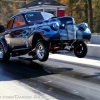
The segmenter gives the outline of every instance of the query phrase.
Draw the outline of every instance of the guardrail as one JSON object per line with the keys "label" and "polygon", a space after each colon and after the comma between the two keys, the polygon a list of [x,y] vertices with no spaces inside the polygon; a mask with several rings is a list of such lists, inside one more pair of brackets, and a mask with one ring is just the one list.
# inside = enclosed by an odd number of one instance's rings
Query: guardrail
{"label": "guardrail", "polygon": [[100,57],[100,45],[94,44],[87,44],[88,48],[87,56],[96,57]]}
{"label": "guardrail", "polygon": [[92,35],[91,40],[90,39],[91,44],[100,44],[100,35]]}
{"label": "guardrail", "polygon": [[88,51],[87,56],[98,57],[100,57],[100,35],[92,35],[90,42],[92,44],[87,44],[88,46]]}

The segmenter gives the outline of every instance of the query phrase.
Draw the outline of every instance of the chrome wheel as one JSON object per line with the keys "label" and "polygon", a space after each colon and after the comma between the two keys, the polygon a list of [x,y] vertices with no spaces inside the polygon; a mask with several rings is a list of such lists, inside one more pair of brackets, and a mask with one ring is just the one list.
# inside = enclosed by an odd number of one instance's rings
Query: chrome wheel
{"label": "chrome wheel", "polygon": [[0,58],[3,58],[3,48],[1,44],[0,45]]}
{"label": "chrome wheel", "polygon": [[42,45],[40,44],[38,44],[36,53],[37,53],[38,58],[42,59],[44,56],[44,49]]}
{"label": "chrome wheel", "polygon": [[47,60],[49,55],[49,47],[47,43],[48,42],[42,41],[38,41],[36,45],[35,52],[36,50],[36,56],[39,61],[43,62]]}

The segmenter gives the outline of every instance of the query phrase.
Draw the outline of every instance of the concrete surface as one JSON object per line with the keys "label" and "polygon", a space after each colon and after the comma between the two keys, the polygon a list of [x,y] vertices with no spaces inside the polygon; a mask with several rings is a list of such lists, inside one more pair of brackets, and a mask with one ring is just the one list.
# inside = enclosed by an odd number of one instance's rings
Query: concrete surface
{"label": "concrete surface", "polygon": [[96,57],[100,57],[100,35],[92,35],[90,42],[92,44],[88,44],[88,51],[87,55],[89,56]]}
{"label": "concrete surface", "polygon": [[98,57],[100,57],[100,45],[96,44],[87,44],[88,48],[87,56]]}
{"label": "concrete surface", "polygon": [[74,54],[66,53],[67,54],[63,53],[61,54],[50,54],[49,58],[52,59],[59,60],[67,63],[68,62],[80,64],[87,65],[100,67],[100,58],[93,57],[89,57],[87,56],[84,58],[77,58]]}
{"label": "concrete surface", "polygon": [[[6,63],[0,62],[0,99],[3,100],[100,100],[100,59],[95,58],[91,57],[90,58],[86,57],[81,59],[74,57],[76,56],[71,55],[68,53],[65,54],[50,54],[50,55],[49,59],[45,62],[39,62],[38,60],[30,61],[19,59],[17,57],[13,58],[11,58],[9,62]],[[20,97],[24,96],[23,97],[23,98]],[[81,64],[76,64],[79,63]],[[15,97],[16,94],[16,99]]]}
{"label": "concrete surface", "polygon": [[100,35],[92,35],[91,40],[90,39],[91,44],[100,44]]}

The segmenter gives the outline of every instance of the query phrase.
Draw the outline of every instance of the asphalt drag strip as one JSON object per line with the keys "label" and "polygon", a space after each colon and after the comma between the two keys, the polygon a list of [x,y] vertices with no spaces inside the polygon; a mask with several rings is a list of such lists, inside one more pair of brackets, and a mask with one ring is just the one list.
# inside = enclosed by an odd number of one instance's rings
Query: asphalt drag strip
{"label": "asphalt drag strip", "polygon": [[[81,66],[81,65],[68,64],[63,62],[59,62],[54,60],[49,60],[43,63],[40,62],[36,60],[32,62],[30,61],[24,60],[20,60],[16,58],[15,59],[11,59],[10,62],[6,63],[1,63],[0,61],[0,69],[1,75],[0,80],[3,81],[7,82],[9,81],[13,81],[18,84],[20,84],[24,89],[24,87],[28,89],[33,92],[35,92],[41,96],[39,98],[37,95],[37,99],[46,100],[85,100],[100,100],[100,95],[99,97],[100,91],[100,87],[99,83],[100,83],[99,75],[100,69],[95,68],[95,66],[91,68],[84,65]],[[5,75],[5,76],[9,78],[1,78]],[[32,90],[36,89],[38,92]]]}

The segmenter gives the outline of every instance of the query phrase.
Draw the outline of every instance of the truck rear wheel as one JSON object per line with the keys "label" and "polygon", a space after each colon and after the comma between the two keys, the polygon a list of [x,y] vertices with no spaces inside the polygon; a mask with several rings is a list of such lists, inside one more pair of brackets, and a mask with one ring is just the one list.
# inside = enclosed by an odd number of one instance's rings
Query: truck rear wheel
{"label": "truck rear wheel", "polygon": [[39,41],[36,45],[36,55],[38,59],[38,60],[43,62],[47,60],[49,55],[49,48],[48,44],[43,41]]}
{"label": "truck rear wheel", "polygon": [[85,57],[87,53],[88,50],[87,47],[86,43],[83,41],[81,41],[75,44],[75,46],[74,55],[75,53],[76,57],[81,58]]}
{"label": "truck rear wheel", "polygon": [[3,46],[1,42],[0,43],[0,61],[6,62],[4,61],[9,61],[10,57],[10,53],[6,53]]}

